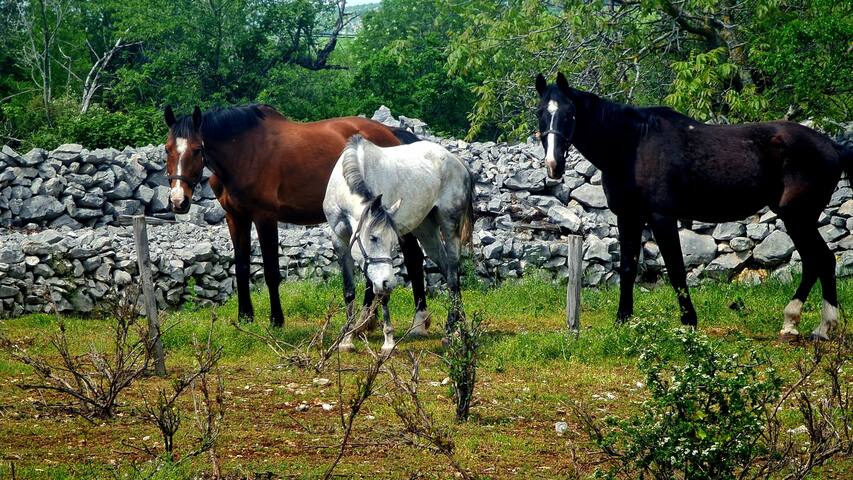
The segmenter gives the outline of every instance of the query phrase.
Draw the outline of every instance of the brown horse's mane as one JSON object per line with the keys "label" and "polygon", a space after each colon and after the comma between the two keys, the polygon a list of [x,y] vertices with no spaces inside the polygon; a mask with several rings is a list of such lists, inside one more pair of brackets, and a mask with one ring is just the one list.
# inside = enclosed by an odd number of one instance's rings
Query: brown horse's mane
{"label": "brown horse's mane", "polygon": [[200,130],[202,132],[197,131],[193,122],[192,115],[185,115],[178,118],[172,128],[172,132],[175,137],[189,138],[201,132],[204,142],[217,142],[234,138],[257,126],[263,120],[269,116],[278,116],[284,118],[274,107],[264,104],[254,104],[243,106],[219,108],[215,108],[203,114]]}

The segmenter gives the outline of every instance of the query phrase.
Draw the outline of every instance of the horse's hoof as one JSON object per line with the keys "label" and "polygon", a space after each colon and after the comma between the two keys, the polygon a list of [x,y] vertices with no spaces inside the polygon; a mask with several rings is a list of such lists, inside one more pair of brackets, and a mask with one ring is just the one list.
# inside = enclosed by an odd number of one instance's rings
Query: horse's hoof
{"label": "horse's hoof", "polygon": [[789,332],[779,332],[779,341],[785,343],[797,343],[801,340],[801,336],[799,333]]}
{"label": "horse's hoof", "polygon": [[828,341],[831,339],[830,338],[822,334],[818,333],[812,333],[810,336],[810,340],[814,342],[823,342]]}
{"label": "horse's hoof", "polygon": [[281,319],[274,319],[270,318],[270,323],[273,328],[283,328],[284,326],[284,322],[283,318]]}
{"label": "horse's hoof", "polygon": [[394,345],[386,346],[388,345],[383,345],[380,350],[381,354],[385,357],[388,357],[394,350]]}
{"label": "horse's hoof", "polygon": [[338,351],[344,353],[350,353],[355,351],[355,346],[351,343],[342,343],[338,345]]}
{"label": "horse's hoof", "polygon": [[429,335],[428,329],[423,323],[412,328],[409,333],[409,337],[424,337]]}

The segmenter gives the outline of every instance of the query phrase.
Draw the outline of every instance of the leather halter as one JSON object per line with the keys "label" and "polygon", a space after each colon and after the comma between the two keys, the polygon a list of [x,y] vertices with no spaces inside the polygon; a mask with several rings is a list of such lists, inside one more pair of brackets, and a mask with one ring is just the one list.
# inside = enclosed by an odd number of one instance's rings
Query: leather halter
{"label": "leather halter", "polygon": [[[368,255],[361,239],[360,232],[361,228],[370,208],[370,204],[368,204],[363,211],[360,218],[355,231],[349,245],[350,251],[355,243],[358,246],[364,261],[363,271],[366,277],[370,264],[386,264],[393,265],[393,258],[389,257],[372,257]],[[399,241],[403,241],[402,240],[395,226],[394,230],[398,237]]]}
{"label": "leather halter", "polygon": [[561,137],[564,141],[568,142],[569,140],[563,133],[558,130],[554,129],[550,129],[543,132],[539,132],[540,138],[542,138],[547,135],[550,134],[554,134],[557,136]]}
{"label": "leather halter", "polygon": [[208,166],[208,162],[205,154],[203,141],[201,146],[202,164],[202,168],[198,174],[195,178],[189,177],[185,175],[167,175],[167,180],[177,180],[186,182],[190,188],[190,189],[194,189],[196,185],[202,182],[203,178],[204,168]]}

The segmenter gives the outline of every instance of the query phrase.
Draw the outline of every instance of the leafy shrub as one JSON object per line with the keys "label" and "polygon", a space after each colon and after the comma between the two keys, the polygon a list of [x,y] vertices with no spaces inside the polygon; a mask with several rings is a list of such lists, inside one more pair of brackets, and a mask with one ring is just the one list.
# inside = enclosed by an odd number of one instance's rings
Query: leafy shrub
{"label": "leafy shrub", "polygon": [[87,113],[80,114],[78,100],[68,97],[62,97],[50,104],[51,119],[49,123],[40,104],[17,104],[11,103],[3,106],[3,116],[11,125],[13,136],[21,141],[20,147],[24,149],[35,147],[51,149],[65,143],[78,143],[90,149],[111,147],[138,146],[161,143],[165,141],[167,130],[162,118],[162,112],[152,107],[137,107],[127,111],[110,111],[99,105],[92,105]]}
{"label": "leafy shrub", "polygon": [[590,415],[577,408],[574,412],[600,449],[619,460],[619,465],[598,475],[607,478],[616,478],[620,474],[632,478],[636,477],[702,479],[732,479],[749,467],[763,451],[761,436],[765,429],[766,409],[774,404],[781,394],[782,381],[765,356],[756,354],[739,355],[726,353],[704,335],[685,328],[667,330],[658,324],[641,323],[636,326],[638,341],[641,345],[638,367],[644,375],[650,397],[642,403],[638,414],[626,419],[607,417],[602,424],[594,422]]}

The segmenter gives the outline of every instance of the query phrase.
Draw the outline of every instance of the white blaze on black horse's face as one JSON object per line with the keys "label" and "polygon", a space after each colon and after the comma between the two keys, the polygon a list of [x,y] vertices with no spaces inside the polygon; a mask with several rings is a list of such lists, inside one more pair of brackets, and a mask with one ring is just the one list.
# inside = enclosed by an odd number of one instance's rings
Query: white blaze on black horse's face
{"label": "white blaze on black horse's face", "polygon": [[569,97],[569,87],[565,78],[560,72],[556,85],[548,85],[544,77],[540,74],[536,80],[536,88],[541,100],[537,111],[539,136],[545,150],[545,162],[549,177],[553,179],[560,179],[565,171],[566,161],[574,128],[574,118],[575,108]]}

